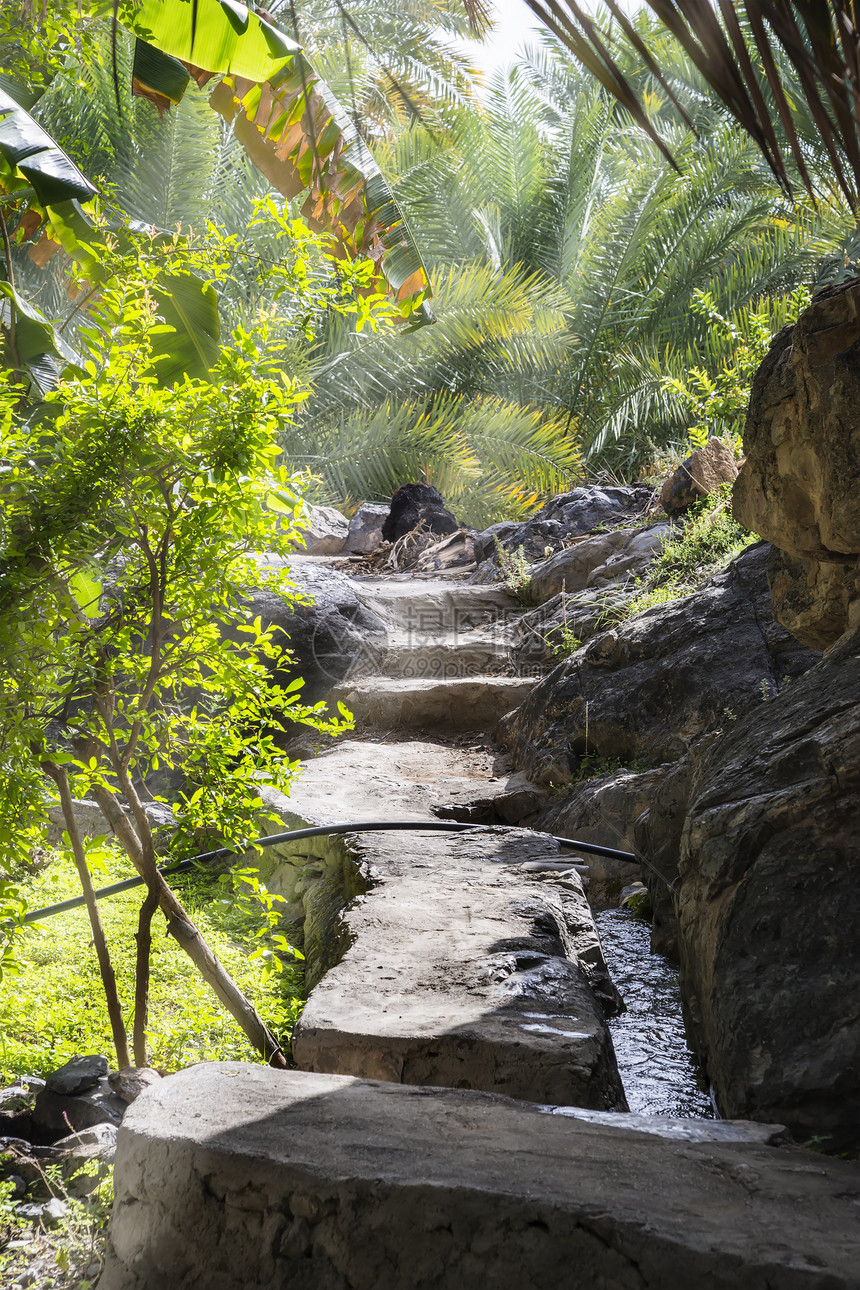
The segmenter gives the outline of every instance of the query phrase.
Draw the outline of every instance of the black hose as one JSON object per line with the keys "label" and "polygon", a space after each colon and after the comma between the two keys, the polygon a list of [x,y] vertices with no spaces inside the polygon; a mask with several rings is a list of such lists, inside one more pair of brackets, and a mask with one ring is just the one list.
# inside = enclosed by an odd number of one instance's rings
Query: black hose
{"label": "black hose", "polygon": [[[250,844],[263,847],[277,845],[285,842],[349,832],[406,830],[460,832],[488,827],[484,825],[455,821],[365,821],[309,827],[261,837]],[[589,843],[553,836],[554,841],[560,845],[587,853],[636,863],[635,854],[593,843]],[[238,854],[230,848],[223,847],[159,868],[159,874],[168,875],[188,871],[197,865]],[[85,897],[77,896],[50,906],[27,913],[23,919],[23,923],[31,923],[85,905]],[[144,884],[144,879],[138,876],[99,889],[94,893],[98,900]]]}

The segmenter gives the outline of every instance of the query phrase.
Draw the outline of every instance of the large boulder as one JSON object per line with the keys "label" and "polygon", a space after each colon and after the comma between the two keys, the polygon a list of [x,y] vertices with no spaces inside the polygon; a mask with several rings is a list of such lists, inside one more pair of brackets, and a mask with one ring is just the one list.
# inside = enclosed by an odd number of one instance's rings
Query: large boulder
{"label": "large boulder", "polygon": [[296,525],[301,535],[298,545],[309,555],[337,555],[344,552],[349,531],[349,522],[336,508],[305,504],[304,512]]}
{"label": "large boulder", "polygon": [[724,726],[764,702],[787,682],[805,672],[816,657],[772,620],[766,574],[768,544],[758,544],[744,551],[730,566],[693,595],[648,610],[609,631],[601,632],[546,676],[518,709],[503,719],[499,734],[518,765],[537,783],[564,783],[576,775],[584,757],[635,760],[651,765],[677,760],[704,734]]}
{"label": "large boulder", "polygon": [[667,514],[672,515],[683,513],[696,502],[717,493],[724,484],[733,484],[738,474],[738,466],[731,449],[721,438],[713,437],[707,444],[690,454],[664,483],[661,493],[661,503]]}
{"label": "large boulder", "polygon": [[[535,828],[550,835],[594,843],[633,853],[637,818],[645,811],[669,768],[663,766],[640,772],[627,769],[577,783],[570,791],[551,801],[540,813],[534,823]],[[638,862],[587,854],[590,884],[588,894],[591,908],[615,905],[622,887],[640,877]]]}
{"label": "large boulder", "polygon": [[390,510],[382,526],[382,540],[391,543],[417,529],[442,537],[459,531],[460,523],[451,512],[447,510],[441,494],[433,487],[424,483],[408,483],[397,489],[392,498]]}
{"label": "large boulder", "polygon": [[679,920],[683,988],[688,1029],[711,1080],[721,1114],[785,1123],[800,1140],[815,1138],[838,1151],[860,1150],[860,957],[856,951],[860,909],[860,631],[844,638],[804,677],[732,725],[703,758],[695,777],[681,845]]}
{"label": "large boulder", "polygon": [[619,583],[615,585],[595,587],[571,594],[561,592],[536,608],[521,615],[517,620],[511,651],[511,660],[517,675],[542,674],[547,670],[547,666],[558,662],[560,657],[573,651],[573,641],[585,642],[604,628],[608,620],[619,617],[636,592],[635,587]]}
{"label": "large boulder", "polygon": [[382,530],[389,513],[389,506],[364,502],[356,511],[349,523],[345,549],[351,554],[370,554],[383,542]]}
{"label": "large boulder", "polygon": [[561,592],[572,593],[595,587],[603,587],[625,576],[641,573],[660,550],[671,533],[671,524],[663,523],[642,529],[623,528],[585,538],[559,551],[531,571],[530,589],[533,599],[540,603]]}
{"label": "large boulder", "polygon": [[774,547],[769,561],[768,574],[774,615],[795,637],[814,649],[826,649],[850,626],[860,626],[860,569],[855,565],[847,565],[808,559],[793,555]]}
{"label": "large boulder", "polygon": [[[795,325],[779,332],[753,383],[744,440],[746,461],[734,488],[734,514],[742,524],[765,537],[790,556],[808,562],[856,568],[860,551],[860,281],[820,292]],[[833,574],[807,569],[804,582],[814,601],[821,598],[825,606],[813,638],[831,645],[848,625],[833,614]],[[792,596],[778,596],[774,606],[786,626],[799,625],[808,640],[812,606],[807,604],[799,623]]]}
{"label": "large boulder", "polygon": [[494,525],[480,533],[476,540],[476,560],[480,563],[495,556],[497,544],[510,553],[521,551],[526,559],[532,563],[546,558],[547,551],[555,552],[572,539],[584,536],[599,528],[608,529],[623,527],[640,518],[655,501],[655,491],[648,485],[608,486],[588,485],[553,497],[525,522],[508,521]]}
{"label": "large boulder", "polygon": [[354,667],[372,665],[385,641],[385,623],[359,600],[349,579],[337,571],[301,557],[292,557],[289,563],[290,577],[307,601],[298,604],[268,590],[255,590],[247,598],[249,618],[260,617],[264,628],[271,625],[281,628],[287,639],[292,661],[276,671],[275,678],[281,685],[302,676],[306,683],[300,695],[305,702],[315,702],[325,697],[332,687],[343,681]]}

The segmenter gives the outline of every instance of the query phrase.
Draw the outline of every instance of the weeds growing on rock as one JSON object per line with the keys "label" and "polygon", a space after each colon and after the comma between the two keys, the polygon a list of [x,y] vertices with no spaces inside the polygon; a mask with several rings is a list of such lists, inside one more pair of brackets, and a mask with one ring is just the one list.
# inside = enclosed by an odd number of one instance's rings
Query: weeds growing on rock
{"label": "weeds growing on rock", "polygon": [[64,1177],[58,1166],[49,1166],[43,1171],[39,1191],[60,1202],[57,1218],[29,1220],[18,1215],[18,1202],[11,1199],[14,1188],[10,1183],[0,1182],[0,1281],[5,1286],[31,1286],[38,1290],[94,1290],[103,1268],[105,1238],[113,1200],[112,1168],[89,1163],[82,1166],[70,1177]]}
{"label": "weeds growing on rock", "polygon": [[510,553],[496,540],[496,556],[508,591],[523,606],[534,606],[537,602],[531,584],[531,567],[521,547]]}
{"label": "weeds growing on rock", "polygon": [[707,579],[737,556],[747,546],[758,540],[757,536],[742,528],[731,515],[731,485],[725,484],[716,494],[704,499],[693,508],[690,517],[678,527],[678,534],[667,541],[652,563],[647,577],[638,584],[641,589],[620,612],[616,621],[622,621],[657,605],[687,596],[698,589]]}

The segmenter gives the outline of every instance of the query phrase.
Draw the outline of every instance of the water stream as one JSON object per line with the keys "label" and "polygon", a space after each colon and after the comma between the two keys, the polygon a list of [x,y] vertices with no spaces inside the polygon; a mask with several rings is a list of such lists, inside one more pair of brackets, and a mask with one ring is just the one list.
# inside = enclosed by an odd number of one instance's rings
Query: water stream
{"label": "water stream", "polygon": [[594,914],[610,974],[625,1001],[626,1011],[609,1022],[619,1068],[631,1112],[646,1114],[714,1118],[709,1096],[696,1083],[696,1060],[687,1045],[682,1018],[678,970],[664,956],[650,953],[650,926],[630,911],[613,907]]}

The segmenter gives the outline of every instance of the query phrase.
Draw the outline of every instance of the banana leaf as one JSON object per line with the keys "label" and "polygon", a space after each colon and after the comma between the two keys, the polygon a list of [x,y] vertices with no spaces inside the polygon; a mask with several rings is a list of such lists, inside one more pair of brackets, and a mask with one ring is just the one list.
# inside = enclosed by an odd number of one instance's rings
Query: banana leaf
{"label": "banana leaf", "polygon": [[[160,384],[169,386],[186,374],[192,378],[204,376],[217,358],[220,333],[218,298],[214,287],[190,272],[161,276],[152,291],[160,319],[173,328],[173,332],[157,332],[151,337]],[[69,202],[49,210],[47,224],[50,234],[74,261],[80,274],[94,287],[103,280],[103,269],[88,245],[95,232],[91,222],[78,203]],[[121,250],[130,243],[128,227],[114,223],[112,230]]]}
{"label": "banana leaf", "polygon": [[139,38],[178,59],[214,73],[228,73],[256,80],[265,80],[282,66],[287,57],[300,47],[270,22],[233,0],[144,0],[134,19],[134,31]]}
{"label": "banana leaf", "polygon": [[61,371],[69,364],[80,365],[80,356],[64,340],[52,323],[46,319],[39,309],[21,296],[10,283],[0,280],[0,322],[10,340],[13,332],[12,321],[14,313],[14,344],[17,369],[27,372],[40,394],[45,394],[56,385]]}
{"label": "banana leaf", "polygon": [[0,153],[9,171],[0,176],[0,186],[10,191],[31,186],[41,206],[48,206],[57,202],[74,199],[86,202],[95,195],[96,189],[60,147],[6,91],[0,88]]}
{"label": "banana leaf", "polygon": [[146,98],[156,106],[160,115],[181,101],[190,78],[190,72],[179,60],[138,39],[135,44],[132,78],[132,94]]}
{"label": "banana leaf", "polygon": [[[183,62],[200,85],[217,73],[223,76],[211,95],[209,104],[229,122],[251,161],[284,197],[291,199],[307,191],[301,214],[314,229],[332,232],[348,254],[371,257],[404,316],[413,326],[433,320],[427,301],[432,294],[426,268],[388,185],[348,114],[296,45],[271,23],[232,0],[146,0],[133,21],[137,38],[135,91],[153,99],[161,111],[175,101],[179,86],[174,59]],[[172,60],[160,63],[139,48],[145,40]]]}
{"label": "banana leaf", "polygon": [[164,279],[153,292],[159,316],[175,330],[169,333],[156,333],[151,338],[160,383],[165,386],[173,384],[185,374],[191,377],[204,377],[217,358],[220,332],[217,294],[211,284],[206,284],[190,272]]}

